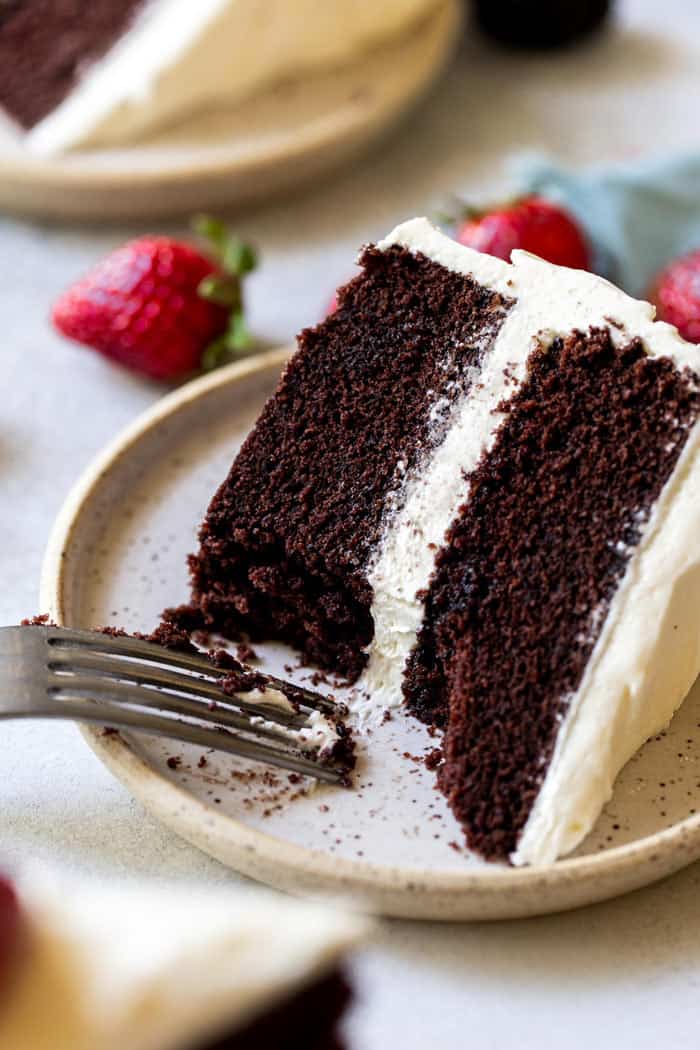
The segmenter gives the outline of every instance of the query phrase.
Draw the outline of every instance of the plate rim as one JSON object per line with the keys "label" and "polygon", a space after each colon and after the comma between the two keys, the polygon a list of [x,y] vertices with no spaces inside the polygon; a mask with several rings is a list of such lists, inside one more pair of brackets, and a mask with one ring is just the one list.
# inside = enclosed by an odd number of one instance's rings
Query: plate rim
{"label": "plate rim", "polygon": [[[99,728],[80,726],[83,737],[106,766],[157,819],[195,846],[243,874],[289,892],[340,896],[355,909],[400,917],[455,920],[510,918],[550,913],[609,898],[666,877],[700,857],[700,813],[689,816],[661,831],[596,853],[532,867],[437,871],[415,865],[387,866],[369,861],[338,857],[273,836],[210,807],[151,766],[118,734],[105,735]],[[60,625],[66,625],[66,593],[70,578],[65,553],[94,493],[113,468],[153,431],[184,408],[218,390],[260,372],[282,369],[295,347],[285,346],[249,357],[194,380],[159,399],[119,433],[84,469],[63,503],[50,534],[41,572],[40,608]]]}

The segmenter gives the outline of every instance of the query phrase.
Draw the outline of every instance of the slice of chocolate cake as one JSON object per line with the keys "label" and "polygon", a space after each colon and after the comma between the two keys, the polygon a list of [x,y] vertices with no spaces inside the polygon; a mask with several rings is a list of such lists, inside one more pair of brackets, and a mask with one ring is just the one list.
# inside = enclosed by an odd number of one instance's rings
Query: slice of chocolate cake
{"label": "slice of chocolate cake", "polygon": [[341,1050],[340,1026],[352,993],[343,971],[346,957],[367,933],[369,924],[358,917],[249,890],[178,888],[157,883],[120,885],[70,877],[34,866],[21,872],[16,883],[20,909],[16,945],[0,973],[0,1045],[7,1050],[274,1050],[284,1045],[312,1050]]}
{"label": "slice of chocolate cake", "polygon": [[28,149],[39,154],[55,154],[72,148],[129,143],[187,114],[237,102],[284,79],[333,66],[409,27],[438,4],[438,0],[386,0],[380,5],[354,0],[267,0],[262,6],[259,0],[81,0],[4,0],[0,5],[0,113]]}
{"label": "slice of chocolate cake", "polygon": [[316,662],[356,681],[356,717],[361,725],[404,701],[415,716],[446,729],[439,781],[474,850],[516,864],[549,862],[574,848],[595,822],[621,767],[647,738],[667,723],[700,670],[700,354],[672,328],[653,321],[653,311],[594,275],[553,266],[519,251],[509,264],[459,246],[422,220],[414,219],[362,254],[363,273],[340,292],[338,310],[320,326],[302,333],[297,353],[211,505],[192,564],[195,603],[207,625],[233,637],[241,630],[291,641]]}

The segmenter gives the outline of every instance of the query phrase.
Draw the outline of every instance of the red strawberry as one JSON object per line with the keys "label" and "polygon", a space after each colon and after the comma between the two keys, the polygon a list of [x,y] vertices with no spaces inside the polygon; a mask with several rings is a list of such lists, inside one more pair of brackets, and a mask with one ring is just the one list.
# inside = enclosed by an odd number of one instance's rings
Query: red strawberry
{"label": "red strawberry", "polygon": [[214,260],[191,245],[162,236],[147,236],[131,241],[107,256],[59,299],[52,310],[52,322],[63,335],[93,348],[126,367],[156,379],[179,379],[202,367],[212,367],[249,344],[244,322],[241,279],[256,266],[255,253],[238,239],[230,237],[221,222],[204,218],[198,222],[198,230],[209,238],[214,250]]}
{"label": "red strawberry", "polygon": [[329,301],[325,310],[324,319],[330,316],[335,313],[338,307],[337,293],[334,293],[332,297]]}
{"label": "red strawberry", "polygon": [[656,306],[658,318],[677,327],[682,337],[691,342],[700,343],[700,250],[696,250],[673,261],[658,276],[648,295],[649,299]]}
{"label": "red strawberry", "polygon": [[576,222],[563,208],[540,197],[526,197],[500,208],[470,217],[459,226],[456,237],[459,242],[477,250],[509,261],[513,250],[517,248],[526,250],[552,263],[578,269],[590,269],[591,263],[590,251],[583,233]]}
{"label": "red strawberry", "polygon": [[21,925],[21,912],[17,896],[11,882],[0,874],[0,997],[5,978],[11,968],[13,957],[17,950]]}

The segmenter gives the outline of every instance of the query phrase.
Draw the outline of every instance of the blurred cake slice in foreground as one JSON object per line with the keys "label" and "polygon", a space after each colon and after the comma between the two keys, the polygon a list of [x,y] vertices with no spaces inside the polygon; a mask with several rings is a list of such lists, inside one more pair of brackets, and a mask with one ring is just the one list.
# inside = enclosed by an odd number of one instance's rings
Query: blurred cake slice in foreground
{"label": "blurred cake slice in foreground", "polygon": [[363,920],[262,892],[165,886],[157,883],[113,887],[43,872],[21,876],[17,889],[20,907],[19,937],[12,953],[2,953],[0,1008],[0,1046],[12,1050],[263,1050],[267,1047],[304,1046],[312,1050],[341,1050],[339,1025],[351,994],[343,970],[343,958],[365,931]]}

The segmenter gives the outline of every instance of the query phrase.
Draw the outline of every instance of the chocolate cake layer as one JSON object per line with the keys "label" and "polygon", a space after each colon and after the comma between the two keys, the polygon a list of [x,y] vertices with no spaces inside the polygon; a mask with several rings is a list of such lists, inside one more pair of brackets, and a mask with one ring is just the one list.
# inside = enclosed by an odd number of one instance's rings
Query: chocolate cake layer
{"label": "chocolate cake layer", "polygon": [[87,66],[104,55],[124,32],[147,0],[5,0],[0,5],[0,105],[26,129],[31,128],[56,108],[71,91]]}
{"label": "chocolate cake layer", "polygon": [[352,996],[350,987],[340,970],[315,983],[254,1021],[244,1029],[229,1037],[208,1045],[200,1050],[279,1050],[283,1047],[287,1050],[342,1050],[343,1045],[338,1032],[339,1022]]}
{"label": "chocolate cake layer", "polygon": [[383,252],[368,247],[361,260],[364,272],[340,292],[338,310],[320,326],[301,333],[298,352],[210,506],[200,537],[201,549],[191,561],[194,600],[207,626],[234,638],[241,628],[255,636],[279,637],[301,648],[313,662],[353,677],[360,673],[373,632],[366,567],[380,537],[388,503],[399,507],[403,482],[441,440],[449,424],[450,406],[470,387],[475,369],[498,333],[509,304],[496,293],[421,256],[396,247]]}
{"label": "chocolate cake layer", "polygon": [[561,722],[579,685],[615,593],[654,504],[674,468],[700,408],[700,396],[691,374],[679,372],[669,359],[648,357],[637,339],[618,349],[606,328],[576,333],[532,353],[526,382],[502,408],[507,415],[492,448],[471,476],[470,496],[439,554],[426,602],[426,619],[407,672],[405,692],[410,709],[425,721],[448,722],[439,783],[459,821],[467,828],[468,845],[490,858],[505,858],[512,852],[541,785]]}

